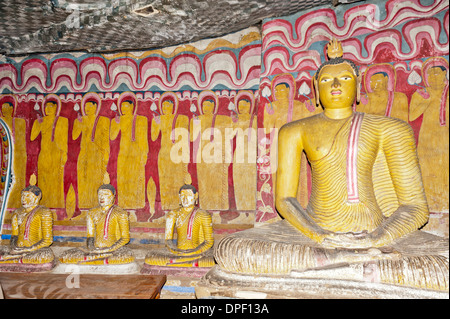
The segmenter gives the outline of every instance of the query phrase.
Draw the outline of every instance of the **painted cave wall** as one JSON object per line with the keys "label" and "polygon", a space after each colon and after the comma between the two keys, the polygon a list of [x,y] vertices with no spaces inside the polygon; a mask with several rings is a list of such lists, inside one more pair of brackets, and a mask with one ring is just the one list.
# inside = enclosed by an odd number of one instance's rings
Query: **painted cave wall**
{"label": "painted cave wall", "polygon": [[[0,104],[7,102],[14,110],[2,109],[2,118],[9,126],[14,142],[14,180],[3,222],[2,239],[7,240],[10,228],[8,216],[20,204],[19,195],[34,174],[43,192],[43,204],[53,209],[56,219],[54,229],[55,240],[71,245],[85,240],[85,213],[94,205],[98,186],[107,180],[118,189],[117,203],[130,212],[132,241],[138,243],[160,243],[163,237],[165,212],[178,205],[177,191],[187,179],[200,190],[200,207],[212,212],[216,237],[279,219],[273,204],[273,185],[276,169],[277,130],[285,123],[321,112],[321,108],[316,106],[311,78],[324,59],[324,47],[332,36],[342,41],[346,58],[355,61],[362,73],[362,103],[354,108],[358,111],[378,113],[400,118],[410,123],[415,132],[427,196],[432,214],[427,229],[438,234],[448,236],[448,30],[449,14],[447,1],[393,1],[364,1],[355,5],[316,8],[289,16],[263,21],[262,28],[251,28],[219,38],[157,50],[101,54],[79,52],[7,57],[0,63]],[[298,197],[303,206],[307,203],[310,184],[309,166],[304,164]],[[54,101],[54,116],[44,108],[48,101]]]}
{"label": "painted cave wall", "polygon": [[[448,236],[449,174],[449,127],[448,118],[449,20],[448,1],[370,1],[335,7],[320,7],[285,17],[266,20],[262,26],[262,57],[258,119],[268,129],[276,130],[285,123],[321,112],[322,108],[316,106],[311,79],[320,65],[325,59],[325,46],[333,36],[342,42],[345,58],[352,60],[359,66],[361,74],[362,102],[353,108],[357,111],[396,117],[408,122],[412,127],[415,133],[424,185],[431,214],[430,221],[425,229]],[[260,190],[267,190],[267,211],[273,208],[272,199],[269,195],[273,188],[275,156],[271,156],[276,150],[276,138],[272,137],[271,148],[267,147],[266,156],[270,159],[258,168]],[[304,207],[307,203],[310,184],[309,165],[303,165],[301,178],[297,198]],[[268,131],[262,138],[270,139]],[[274,212],[270,217],[277,218]]]}

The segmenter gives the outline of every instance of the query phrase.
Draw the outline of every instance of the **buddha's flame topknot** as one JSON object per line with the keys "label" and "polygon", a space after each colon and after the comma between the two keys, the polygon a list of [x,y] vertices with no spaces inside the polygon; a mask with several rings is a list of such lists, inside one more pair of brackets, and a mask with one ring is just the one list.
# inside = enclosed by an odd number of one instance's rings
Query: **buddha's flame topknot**
{"label": "buddha's flame topknot", "polygon": [[327,47],[327,54],[330,59],[340,58],[343,57],[343,51],[342,46],[340,41],[339,41],[335,38],[333,38],[329,43]]}

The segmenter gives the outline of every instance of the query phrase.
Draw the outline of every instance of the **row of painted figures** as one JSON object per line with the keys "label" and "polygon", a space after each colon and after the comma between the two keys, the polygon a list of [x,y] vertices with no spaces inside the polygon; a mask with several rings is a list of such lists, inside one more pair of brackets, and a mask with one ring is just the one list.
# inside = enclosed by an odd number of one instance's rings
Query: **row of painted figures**
{"label": "row of painted figures", "polygon": [[[72,139],[78,139],[81,135],[80,148],[77,163],[77,191],[78,207],[85,210],[96,204],[95,191],[100,185],[110,159],[110,139],[116,139],[121,132],[120,148],[117,160],[117,176],[118,204],[127,209],[137,209],[145,207],[146,197],[153,211],[156,194],[156,186],[152,177],[146,182],[145,167],[149,150],[147,138],[147,119],[136,114],[136,98],[132,92],[125,92],[119,98],[118,116],[115,122],[99,115],[102,102],[97,93],[87,93],[83,98],[80,117],[73,124]],[[448,63],[444,58],[433,57],[423,63],[423,80],[426,86],[413,94],[409,107],[407,95],[395,91],[395,72],[391,65],[373,65],[365,71],[366,95],[361,96],[363,101],[356,106],[356,111],[398,118],[407,122],[414,121],[423,115],[418,142],[418,154],[423,173],[425,188],[431,211],[448,210],[448,192],[442,191],[448,188],[448,127]],[[174,143],[179,138],[172,133],[174,128],[184,128],[191,131],[191,142],[210,128],[217,128],[225,137],[224,129],[228,127],[245,129],[257,127],[254,109],[255,104],[253,92],[242,90],[235,96],[234,122],[230,116],[217,115],[218,97],[213,91],[203,91],[199,97],[199,116],[195,117],[200,125],[198,135],[192,132],[193,122],[183,115],[178,115],[178,99],[172,91],[161,95],[159,112],[155,111],[151,126],[151,137],[154,142],[161,135],[161,148],[158,154],[158,175],[162,209],[167,210],[179,204],[177,185],[181,184],[187,169],[186,160],[176,162],[170,158]],[[43,198],[42,203],[51,208],[64,208],[69,194],[64,193],[64,166],[67,160],[68,145],[67,136],[68,125],[67,119],[59,116],[61,102],[57,96],[50,94],[43,103],[43,117],[33,123],[30,138],[34,141],[41,134],[41,143],[37,168],[38,184],[45,194],[52,192],[52,196]],[[286,123],[314,115],[322,111],[321,107],[309,107],[295,99],[295,80],[291,74],[275,76],[272,82],[272,101],[266,104],[263,123],[265,128],[279,128]],[[228,162],[206,163],[201,159],[196,159],[199,191],[204,194],[199,207],[209,210],[225,210],[229,209],[228,186]],[[12,132],[15,147],[14,172],[17,187],[11,191],[8,208],[20,207],[20,191],[25,185],[25,178],[27,155],[24,120],[13,116],[15,101],[2,98],[2,116]],[[256,160],[247,160],[257,154],[248,154],[256,148],[256,138],[245,140],[246,145],[242,145],[244,162],[233,161],[233,177],[237,210],[254,210],[256,203]],[[195,154],[201,157],[206,144],[199,143]],[[418,80],[413,78],[407,82],[414,83]],[[444,138],[436,139],[437,134]]]}
{"label": "row of painted figures", "polygon": [[[214,260],[210,249],[214,244],[212,223],[211,216],[207,211],[201,210],[196,206],[198,199],[198,193],[195,187],[190,184],[186,184],[179,189],[179,195],[182,205],[178,208],[169,212],[166,218],[165,242],[168,249],[154,250],[147,255],[145,261],[146,265],[164,266],[199,267],[210,267],[214,265]],[[0,271],[40,271],[51,270],[57,263],[54,253],[50,247],[53,242],[53,214],[46,206],[39,205],[42,194],[41,189],[35,185],[30,185],[23,190],[21,194],[22,207],[14,211],[12,218],[12,228],[10,246],[0,246]],[[111,184],[102,184],[97,191],[98,206],[89,210],[87,217],[87,239],[85,247],[75,248],[64,251],[58,258],[59,262],[65,264],[90,265],[107,265],[128,264],[135,261],[132,250],[126,246],[130,242],[129,219],[128,212],[115,204],[116,189]]]}
{"label": "row of painted figures", "polygon": [[[118,101],[119,107],[116,118],[110,121],[107,117],[99,115],[102,103],[99,94],[90,92],[83,97],[81,112],[73,124],[72,139],[77,140],[81,135],[80,148],[77,163],[77,180],[78,208],[83,209],[92,207],[96,202],[95,191],[100,185],[110,160],[110,140],[116,140],[120,134],[120,148],[117,155],[117,173],[118,205],[128,209],[137,209],[144,208],[146,194],[151,207],[154,203],[156,187],[152,177],[146,182],[146,167],[149,149],[147,133],[148,120],[145,116],[137,115],[136,96],[131,92],[125,92],[121,94]],[[217,145],[221,142],[220,147],[214,149],[214,154],[220,148],[219,160],[205,160],[202,155],[207,143],[197,143],[194,152],[199,158],[196,167],[198,179],[202,181],[199,186],[199,191],[206,190],[201,205],[202,209],[228,210],[228,168],[230,161],[223,161],[225,132],[227,128],[236,129],[237,134],[248,134],[246,130],[250,128],[256,130],[256,119],[253,115],[254,97],[252,91],[240,91],[235,98],[236,104],[234,116],[217,115],[218,99],[213,91],[204,91],[200,96],[201,113],[190,122],[186,115],[177,114],[177,98],[175,94],[163,94],[160,113],[152,119],[151,130],[151,137],[154,142],[161,136],[161,147],[158,154],[158,172],[162,209],[167,210],[179,204],[177,187],[183,182],[189,160],[189,152],[187,159],[173,151],[173,146],[183,138],[175,134],[175,129],[184,129],[189,132],[193,143],[211,128],[211,143],[214,138]],[[42,112],[44,116],[35,120],[31,128],[30,142],[41,137],[37,166],[38,184],[44,194],[53,194],[43,198],[42,202],[49,208],[64,208],[66,195],[64,191],[64,170],[68,155],[68,119],[59,115],[61,105],[58,96],[51,94],[44,99]],[[12,133],[14,144],[14,173],[17,186],[11,192],[8,208],[20,207],[20,191],[25,185],[25,175],[27,162],[26,127],[24,120],[13,116],[14,96],[9,96],[10,100],[3,96],[2,113]],[[238,210],[255,210],[256,182],[256,153],[249,162],[248,152],[256,147],[256,132],[239,147],[243,152],[240,162],[233,159],[233,173],[236,185],[240,192],[236,196]],[[210,175],[210,171],[219,172],[213,179]],[[242,176],[254,176],[244,180]],[[254,148],[248,145],[253,142]],[[253,201],[246,199],[253,197]]]}

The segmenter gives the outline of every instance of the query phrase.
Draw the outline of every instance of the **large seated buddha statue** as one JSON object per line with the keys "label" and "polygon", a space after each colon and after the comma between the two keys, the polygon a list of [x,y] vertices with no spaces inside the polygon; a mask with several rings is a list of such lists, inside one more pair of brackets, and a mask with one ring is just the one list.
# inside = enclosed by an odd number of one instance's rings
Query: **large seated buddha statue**
{"label": "large seated buddha statue", "polygon": [[60,263],[67,264],[90,265],[113,265],[128,264],[134,262],[135,258],[131,249],[125,246],[130,242],[129,219],[128,212],[120,207],[114,204],[116,193],[115,188],[109,184],[102,184],[98,190],[98,198],[99,206],[88,211],[87,218],[87,236],[86,247],[74,248],[63,252],[59,258]]}
{"label": "large seated buddha statue", "polygon": [[152,268],[156,270],[162,267],[178,267],[201,268],[208,269],[215,265],[212,248],[214,243],[212,221],[210,213],[206,211],[199,209],[197,205],[199,194],[196,188],[188,182],[179,189],[179,195],[181,202],[181,207],[168,212],[166,217],[165,232],[165,248],[152,250],[146,255],[143,272],[152,272]]}
{"label": "large seated buddha statue", "polygon": [[0,246],[0,271],[13,271],[24,272],[47,271],[52,269],[55,264],[55,255],[50,247],[53,242],[53,216],[51,211],[46,207],[39,205],[42,194],[41,189],[32,183],[21,191],[21,197],[22,207],[15,210],[11,220],[11,238],[9,246]]}
{"label": "large seated buddha statue", "polygon": [[[320,67],[313,78],[317,99],[324,109],[322,113],[284,125],[279,132],[278,147],[278,166],[276,184],[276,208],[284,220],[227,236],[219,243],[215,253],[215,258],[219,266],[215,272],[258,276],[282,275],[294,278],[339,279],[341,284],[355,281],[375,283],[387,287],[407,287],[417,291],[428,290],[448,292],[448,238],[443,238],[418,230],[428,222],[429,214],[416,149],[416,145],[412,129],[406,122],[393,118],[355,112],[352,107],[360,94],[360,73],[353,62],[342,58],[342,47],[338,41],[332,40],[327,48],[329,60]],[[302,207],[296,198],[301,161],[303,151],[311,165],[312,173],[312,188],[309,202],[306,208]],[[214,275],[212,271],[207,279],[212,283]],[[321,291],[316,284],[315,292]]]}

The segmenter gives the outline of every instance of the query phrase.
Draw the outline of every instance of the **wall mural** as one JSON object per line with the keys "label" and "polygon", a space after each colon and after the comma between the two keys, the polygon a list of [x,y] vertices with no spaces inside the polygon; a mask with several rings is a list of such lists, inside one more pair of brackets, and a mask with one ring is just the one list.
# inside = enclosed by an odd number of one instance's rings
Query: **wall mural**
{"label": "wall mural", "polygon": [[[179,205],[178,190],[188,177],[198,189],[200,196],[199,207],[213,212],[213,223],[220,224],[245,222],[250,225],[278,220],[273,197],[276,177],[277,133],[283,124],[322,112],[316,104],[312,76],[322,62],[325,45],[333,36],[342,42],[345,58],[353,60],[361,69],[362,101],[355,110],[399,118],[411,124],[415,133],[428,202],[432,212],[448,212],[448,116],[449,22],[448,1],[362,1],[357,6],[320,7],[290,16],[264,20],[262,30],[251,28],[220,38],[152,51],[96,54],[78,52],[3,58],[0,64],[0,92],[1,118],[8,127],[14,142],[14,180],[8,201],[8,212],[20,205],[20,193],[34,173],[43,192],[42,204],[51,208],[61,223],[54,226],[60,231],[71,229],[65,221],[83,220],[87,210],[97,203],[96,189],[106,180],[117,188],[117,204],[129,211],[134,222],[146,224],[138,232],[149,231],[149,224],[164,217],[166,211]],[[309,165],[304,161],[297,197],[303,206],[307,205],[311,185]],[[214,232],[235,231],[218,228]],[[3,230],[9,227],[6,221]]]}
{"label": "wall mural", "polygon": [[[147,222],[163,217],[166,211],[179,206],[178,192],[188,175],[200,192],[200,208],[222,212],[224,218],[236,216],[238,210],[254,210],[256,203],[256,153],[252,152],[249,159],[247,144],[252,142],[256,145],[256,96],[260,76],[261,42],[259,29],[251,28],[220,39],[201,41],[195,44],[152,51],[101,55],[80,53],[68,53],[11,58],[5,63],[0,64],[0,93],[1,117],[7,124],[15,141],[14,180],[8,202],[8,211],[20,206],[20,192],[34,173],[37,177],[37,184],[43,191],[42,205],[52,208],[58,220],[79,220],[84,218],[88,209],[97,205],[97,188],[106,180],[117,188],[117,204],[131,212],[136,222]],[[255,130],[252,134],[244,129],[251,127]],[[254,176],[251,183],[244,176]]]}
{"label": "wall mural", "polygon": [[[416,135],[420,160],[430,212],[448,212],[449,193],[448,174],[449,146],[448,101],[449,14],[447,1],[376,1],[364,2],[359,5],[340,6],[335,8],[321,7],[287,17],[266,20],[262,27],[262,60],[258,120],[267,130],[257,138],[262,155],[258,160],[258,211],[257,220],[262,222],[278,217],[273,205],[273,194],[276,151],[276,133],[269,131],[276,131],[282,124],[322,111],[315,104],[312,77],[322,61],[324,45],[333,37],[340,39],[344,48],[344,58],[355,61],[362,73],[362,102],[356,107],[357,111],[396,117],[410,123]],[[303,177],[299,184],[304,186],[299,189],[307,190],[310,186],[309,167],[302,167]],[[297,196],[302,205],[306,204],[308,195],[304,193]]]}

